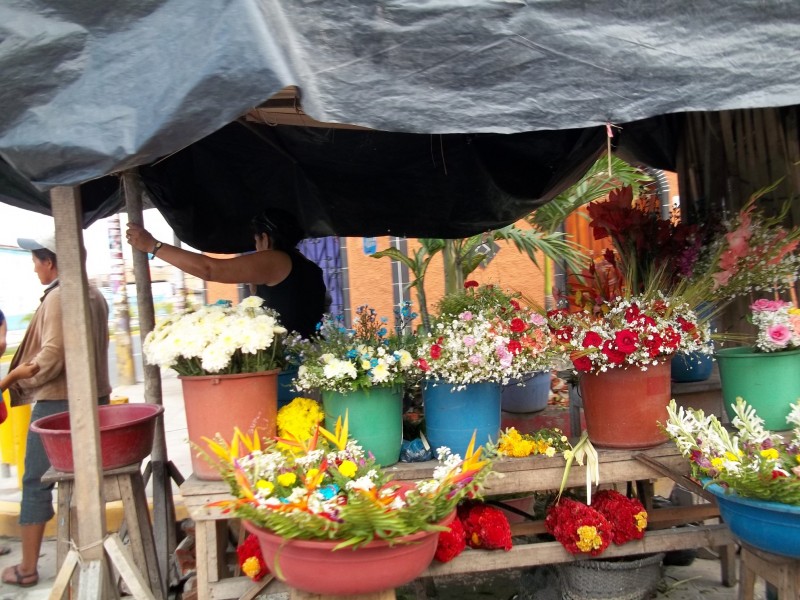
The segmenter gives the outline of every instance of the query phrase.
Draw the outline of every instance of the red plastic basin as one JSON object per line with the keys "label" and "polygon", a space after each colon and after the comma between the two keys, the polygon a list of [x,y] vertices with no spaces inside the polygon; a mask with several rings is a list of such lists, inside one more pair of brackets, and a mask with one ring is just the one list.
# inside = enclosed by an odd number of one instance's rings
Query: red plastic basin
{"label": "red plastic basin", "polygon": [[[164,412],[163,406],[148,403],[106,405],[98,407],[98,419],[100,434],[100,450],[102,458],[102,470],[108,470],[139,462],[149,455],[152,449],[156,418]],[[31,425],[31,430],[40,435],[44,448],[53,468],[65,472],[73,472],[74,468],[69,413],[63,412],[36,420]]]}

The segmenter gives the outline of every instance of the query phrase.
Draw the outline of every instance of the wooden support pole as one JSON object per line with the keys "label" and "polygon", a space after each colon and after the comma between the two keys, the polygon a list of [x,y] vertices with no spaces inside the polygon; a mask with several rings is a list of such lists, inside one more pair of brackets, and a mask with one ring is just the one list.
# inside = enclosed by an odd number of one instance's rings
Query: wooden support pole
{"label": "wooden support pole", "polygon": [[[171,578],[171,558],[177,546],[175,512],[170,475],[175,466],[169,467],[168,462],[163,417],[157,420],[151,460],[153,499],[153,524],[159,568],[165,597]],[[140,333],[143,348],[146,335],[155,327],[154,310],[149,265],[146,254],[134,249],[133,254],[134,277],[136,283]],[[143,226],[143,190],[137,171],[134,169],[123,172],[122,179],[129,222]],[[147,403],[163,404],[160,370],[157,366],[144,364],[144,396]]]}
{"label": "wooden support pole", "polygon": [[56,227],[56,238],[62,311],[63,332],[65,343],[65,363],[68,376],[68,394],[74,465],[82,465],[75,473],[75,493],[77,505],[86,508],[78,522],[79,535],[82,545],[80,553],[83,560],[80,581],[82,593],[95,593],[95,598],[104,596],[109,584],[108,570],[104,558],[103,540],[106,534],[105,504],[102,496],[103,480],[99,438],[94,342],[91,329],[82,229],[82,212],[79,188],[56,187],[51,192],[51,204]]}

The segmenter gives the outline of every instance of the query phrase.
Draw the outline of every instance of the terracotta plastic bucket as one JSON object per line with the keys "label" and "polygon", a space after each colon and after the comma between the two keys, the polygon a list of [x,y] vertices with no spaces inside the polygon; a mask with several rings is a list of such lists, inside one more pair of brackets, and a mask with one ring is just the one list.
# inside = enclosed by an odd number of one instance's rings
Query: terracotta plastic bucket
{"label": "terracotta plastic bucket", "polygon": [[580,387],[587,430],[592,444],[602,447],[628,449],[653,447],[666,442],[668,438],[661,427],[668,419],[667,406],[671,397],[671,370],[670,361],[664,361],[656,366],[649,366],[646,372],[636,367],[626,369],[614,368],[598,374],[582,374],[580,381]]}
{"label": "terracotta plastic bucket", "polygon": [[201,480],[220,480],[220,462],[202,437],[213,439],[219,436],[229,443],[237,426],[243,433],[252,434],[255,430],[261,438],[276,436],[278,369],[266,372],[207,376],[181,376],[189,441],[193,446],[191,459],[195,475]]}

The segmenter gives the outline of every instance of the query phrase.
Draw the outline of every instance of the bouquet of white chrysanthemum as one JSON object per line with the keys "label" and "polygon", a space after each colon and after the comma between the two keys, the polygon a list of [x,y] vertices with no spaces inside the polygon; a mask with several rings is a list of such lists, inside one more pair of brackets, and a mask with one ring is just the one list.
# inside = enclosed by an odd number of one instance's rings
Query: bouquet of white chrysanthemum
{"label": "bouquet of white chrysanthemum", "polygon": [[403,333],[404,327],[399,325],[398,331],[390,334],[385,324],[385,319],[379,318],[375,310],[365,305],[357,308],[355,323],[352,329],[345,328],[339,319],[325,314],[318,334],[309,340],[301,340],[293,344],[291,349],[299,358],[300,364],[295,384],[298,390],[312,390],[316,389],[344,393],[358,389],[400,386],[415,380],[418,370],[411,354],[405,347],[409,342]]}
{"label": "bouquet of white chrysanthemum", "polygon": [[161,322],[146,337],[143,348],[145,358],[148,364],[174,369],[179,375],[192,376],[216,374],[252,373],[281,368],[285,365],[283,339],[287,330],[280,325],[278,313],[263,306],[263,299],[252,295],[234,307],[227,303],[206,306],[199,309],[186,312]]}

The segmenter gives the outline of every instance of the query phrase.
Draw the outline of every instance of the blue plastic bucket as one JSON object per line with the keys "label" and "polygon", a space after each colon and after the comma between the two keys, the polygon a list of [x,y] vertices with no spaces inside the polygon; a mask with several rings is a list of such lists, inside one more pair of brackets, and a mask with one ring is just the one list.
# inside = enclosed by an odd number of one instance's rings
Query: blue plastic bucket
{"label": "blue plastic bucket", "polygon": [[501,406],[503,411],[514,413],[528,413],[541,411],[547,407],[549,400],[551,388],[551,371],[541,371],[530,374],[526,379],[513,379],[506,385],[502,387]]}
{"label": "blue plastic bucket", "polygon": [[442,382],[425,382],[423,396],[426,435],[433,449],[445,446],[463,457],[474,431],[476,432],[476,444],[486,444],[489,440],[497,441],[499,435],[501,418],[501,386],[496,383],[477,383],[467,385],[464,389],[456,390],[457,386]]}
{"label": "blue plastic bucket", "polygon": [[296,366],[282,371],[278,375],[277,405],[279,409],[291,402],[296,397],[298,397],[298,393],[292,389],[292,382],[297,375],[298,369]]}
{"label": "blue plastic bucket", "polygon": [[679,353],[674,356],[671,365],[671,381],[683,383],[705,381],[710,377],[713,369],[713,355],[696,352],[691,352],[687,353]]}

